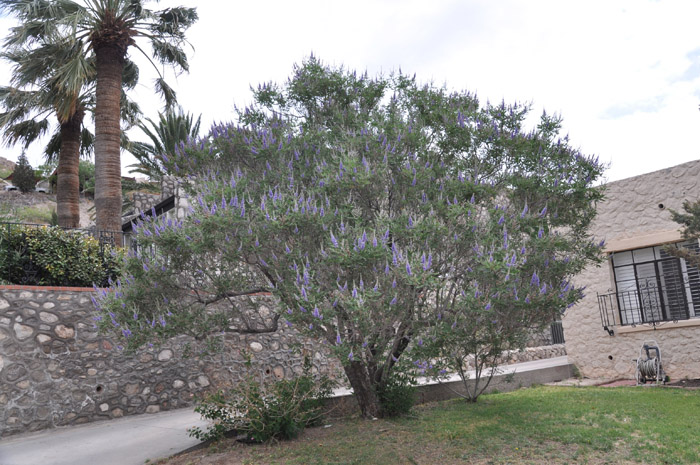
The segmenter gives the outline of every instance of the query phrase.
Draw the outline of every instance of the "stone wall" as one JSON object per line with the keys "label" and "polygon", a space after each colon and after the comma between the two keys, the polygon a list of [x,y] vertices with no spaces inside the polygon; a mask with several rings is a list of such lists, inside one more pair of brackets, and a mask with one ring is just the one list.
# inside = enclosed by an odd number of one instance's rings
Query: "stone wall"
{"label": "stone wall", "polygon": [[139,213],[148,210],[153,206],[159,203],[163,199],[161,194],[153,194],[141,192],[132,192],[132,201],[135,213]]}
{"label": "stone wall", "polygon": [[292,330],[284,329],[272,334],[250,335],[227,335],[225,349],[208,357],[183,358],[183,349],[190,339],[182,337],[157,350],[153,349],[129,356],[119,351],[111,340],[97,334],[93,324],[92,289],[6,286],[0,286],[0,436],[135,414],[150,413],[191,405],[195,395],[233,385],[247,373],[246,360],[249,355],[252,362],[251,372],[254,376],[284,378],[302,372],[303,354],[312,358],[315,370],[337,377],[341,376],[339,366],[311,341],[300,339]]}
{"label": "stone wall", "polygon": [[[569,360],[577,366],[584,376],[600,378],[633,378],[635,371],[633,360],[638,357],[640,348],[644,341],[656,340],[662,352],[662,362],[666,372],[672,379],[688,378],[700,378],[700,318],[674,323],[670,322],[654,328],[645,326],[629,327],[616,326],[614,337],[603,330],[596,294],[612,293],[615,288],[611,265],[608,260],[599,267],[592,266],[576,279],[577,283],[587,285],[586,297],[576,306],[567,311],[563,323]],[[659,171],[607,184],[606,200],[598,205],[598,216],[593,228],[596,239],[606,239],[608,252],[626,250],[661,244],[680,240],[678,225],[671,220],[669,209],[682,210],[682,201],[700,199],[700,161],[694,161]]]}
{"label": "stone wall", "polygon": [[[318,343],[300,338],[295,331],[285,328],[273,334],[248,335],[228,334],[223,350],[207,357],[182,357],[190,338],[180,337],[157,349],[145,350],[130,356],[118,350],[113,341],[98,334],[93,323],[92,289],[24,286],[0,286],[0,438],[13,434],[144,413],[151,413],[192,405],[196,395],[234,385],[247,373],[263,379],[280,379],[302,373],[304,355],[312,359],[315,372],[325,373],[347,385],[339,363],[328,356]],[[503,363],[520,362],[560,356],[566,353],[563,345],[553,345],[504,354]],[[252,367],[245,367],[249,357]]]}

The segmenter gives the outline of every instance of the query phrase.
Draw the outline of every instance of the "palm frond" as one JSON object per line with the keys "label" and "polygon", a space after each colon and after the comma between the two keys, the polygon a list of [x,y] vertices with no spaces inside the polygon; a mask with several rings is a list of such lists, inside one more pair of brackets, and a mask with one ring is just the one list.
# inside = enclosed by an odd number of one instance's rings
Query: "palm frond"
{"label": "palm frond", "polygon": [[47,144],[44,150],[44,157],[47,163],[59,162],[58,161],[60,155],[61,143],[61,138],[60,129],[57,129],[52,135]]}
{"label": "palm frond", "polygon": [[173,108],[176,103],[176,93],[167,83],[162,77],[160,77],[156,79],[155,78],[154,87],[156,91],[163,99],[165,103],[165,107],[166,111]]}
{"label": "palm frond", "polygon": [[28,119],[7,127],[5,129],[3,137],[7,145],[14,145],[18,142],[21,142],[23,147],[25,148],[38,139],[43,136],[49,127],[49,123],[47,119],[43,119],[38,121]]}
{"label": "palm frond", "polygon": [[127,58],[125,62],[122,77],[122,84],[124,88],[129,89],[133,89],[138,83],[140,72],[138,66],[131,60]]}
{"label": "palm frond", "polygon": [[154,57],[163,63],[177,66],[185,71],[189,71],[189,66],[186,55],[180,47],[168,42],[154,38],[151,42]]}
{"label": "palm frond", "polygon": [[94,142],[95,138],[93,133],[87,128],[83,127],[81,134],[81,144],[80,148],[81,154],[84,158],[89,159],[92,155],[93,150],[94,146]]}

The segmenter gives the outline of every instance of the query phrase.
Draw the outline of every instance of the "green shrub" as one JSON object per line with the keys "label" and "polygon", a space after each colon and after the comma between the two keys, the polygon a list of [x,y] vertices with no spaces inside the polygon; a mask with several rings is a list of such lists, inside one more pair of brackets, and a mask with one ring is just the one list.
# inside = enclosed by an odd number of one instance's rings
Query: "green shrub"
{"label": "green shrub", "polygon": [[416,393],[414,387],[416,383],[415,377],[400,369],[395,369],[387,381],[377,389],[380,405],[380,416],[385,417],[393,417],[403,415],[409,413],[415,402]]}
{"label": "green shrub", "polygon": [[13,183],[21,192],[25,193],[34,190],[36,182],[34,171],[29,162],[24,152],[19,156],[19,158],[13,173]]}
{"label": "green shrub", "polygon": [[324,401],[330,396],[334,383],[328,378],[324,376],[316,378],[310,373],[311,363],[306,359],[303,374],[291,380],[281,380],[265,385],[248,376],[227,394],[220,391],[205,398],[195,409],[201,416],[214,422],[206,431],[196,427],[190,429],[188,434],[201,440],[219,440],[229,431],[246,435],[248,439],[257,442],[263,442],[272,439],[290,439],[296,437],[305,427],[314,425],[321,419]]}
{"label": "green shrub", "polygon": [[93,285],[102,286],[106,285],[109,279],[118,277],[123,259],[122,250],[106,245],[101,245],[95,238],[55,227],[30,227],[5,225],[0,231],[0,279],[16,284],[28,284],[89,287]]}

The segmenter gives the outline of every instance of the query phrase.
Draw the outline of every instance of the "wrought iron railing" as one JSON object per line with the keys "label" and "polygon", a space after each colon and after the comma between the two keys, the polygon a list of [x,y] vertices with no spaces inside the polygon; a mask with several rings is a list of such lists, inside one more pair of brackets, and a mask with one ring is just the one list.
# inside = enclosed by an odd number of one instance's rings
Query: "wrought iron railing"
{"label": "wrought iron railing", "polygon": [[[26,239],[28,230],[44,228],[48,227],[47,225],[20,223],[8,223],[0,223],[0,233],[11,233],[17,230],[21,236],[18,247],[12,249],[13,258],[12,263],[19,264],[20,269],[10,270],[13,277],[11,283],[16,284],[31,285],[40,284],[41,280],[39,276],[41,268],[33,259],[29,251],[29,245]],[[103,265],[107,265],[108,259],[107,254],[111,253],[113,247],[117,245],[124,247],[129,241],[129,235],[119,231],[99,231],[95,229],[60,228],[70,233],[96,238],[99,245],[98,254]],[[102,282],[94,283],[100,286],[107,286],[110,279],[116,278],[110,270],[111,275],[106,276]],[[56,285],[76,285],[71,282],[65,281]]]}
{"label": "wrought iron railing", "polygon": [[626,326],[647,325],[656,326],[663,323],[689,319],[695,315],[691,310],[697,297],[697,292],[692,292],[687,282],[676,283],[666,286],[659,286],[649,281],[637,285],[636,289],[597,295],[602,326],[610,335],[614,335],[614,327],[619,326]]}

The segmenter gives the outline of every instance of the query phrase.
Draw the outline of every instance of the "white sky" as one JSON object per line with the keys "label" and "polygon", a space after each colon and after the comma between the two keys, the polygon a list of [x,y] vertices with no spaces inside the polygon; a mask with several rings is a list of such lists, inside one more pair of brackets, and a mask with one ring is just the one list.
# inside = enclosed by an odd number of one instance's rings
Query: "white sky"
{"label": "white sky", "polygon": [[[606,179],[617,180],[700,158],[700,144],[696,136],[700,131],[700,35],[697,24],[700,13],[700,0],[602,0],[572,1],[550,0],[425,0],[279,1],[226,2],[213,0],[168,0],[149,4],[153,9],[177,5],[197,6],[200,20],[187,34],[195,50],[190,52],[191,73],[169,79],[178,92],[180,104],[191,113],[201,114],[205,131],[211,123],[232,120],[234,103],[240,107],[251,102],[249,86],[268,81],[283,82],[291,73],[293,67],[312,52],[325,62],[375,74],[399,69],[408,74],[416,73],[419,81],[429,81],[475,92],[481,100],[532,102],[535,117],[544,109],[563,115],[565,129],[574,145],[610,164]],[[134,96],[148,117],[155,118],[162,104],[151,95],[151,72],[133,49],[132,55],[141,65],[142,81]],[[1,148],[0,155],[16,161],[19,148]],[[41,164],[41,146],[28,151],[33,165]],[[8,65],[0,63],[0,83],[9,82]],[[5,31],[11,21],[0,18],[0,31]],[[123,155],[123,167],[134,162]],[[144,139],[132,131],[132,140]]]}

